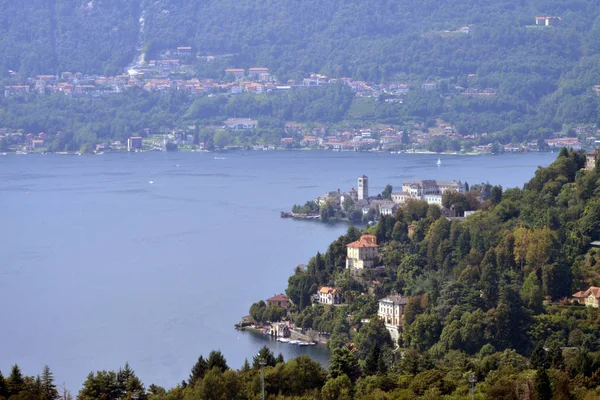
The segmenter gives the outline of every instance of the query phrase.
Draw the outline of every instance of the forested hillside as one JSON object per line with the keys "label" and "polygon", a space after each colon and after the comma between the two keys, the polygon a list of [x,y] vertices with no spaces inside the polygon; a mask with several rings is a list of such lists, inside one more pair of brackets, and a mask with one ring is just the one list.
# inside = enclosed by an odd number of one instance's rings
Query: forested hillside
{"label": "forested hillside", "polygon": [[[541,77],[544,81],[536,83],[547,88],[535,92],[539,95],[549,91],[547,79],[556,80],[564,72],[573,68],[581,57],[598,53],[600,49],[600,5],[594,1],[563,2],[554,0],[446,1],[349,1],[333,0],[322,2],[313,0],[280,2],[274,0],[241,2],[233,1],[164,1],[68,0],[13,2],[4,0],[0,3],[2,71],[13,69],[25,74],[52,73],[63,70],[99,73],[125,67],[136,55],[140,17],[144,17],[144,50],[149,58],[180,45],[191,45],[195,52],[206,55],[235,54],[234,63],[241,67],[265,65],[282,78],[312,72],[321,72],[334,76],[348,76],[376,82],[406,73],[429,77],[457,77],[471,73],[489,77],[488,86],[507,74],[514,74],[525,81]],[[529,29],[536,15],[554,15],[563,17],[561,24],[553,29]],[[438,35],[444,31],[456,31],[463,26],[472,26],[470,35]],[[514,86],[523,90],[527,89],[515,81]]]}
{"label": "forested hillside", "polygon": [[[574,124],[599,124],[600,98],[593,88],[600,83],[600,3],[594,0],[565,2],[556,0],[374,1],[353,0],[305,1],[224,1],[66,0],[12,2],[0,0],[0,77],[7,78],[15,70],[23,78],[44,74],[59,74],[64,71],[117,76],[142,55],[146,60],[173,57],[176,46],[191,46],[193,54],[186,59],[197,77],[224,78],[224,68],[265,66],[281,83],[319,73],[332,77],[347,77],[373,84],[402,81],[413,88],[402,105],[387,104],[376,98],[355,102],[351,108],[343,101],[335,106],[335,116],[321,114],[304,120],[315,122],[384,123],[402,125],[421,120],[430,128],[438,117],[452,124],[461,135],[495,132],[502,143],[539,140]],[[279,126],[297,116],[264,105],[278,100],[257,97],[232,104],[246,103],[233,114],[259,118],[273,118]],[[212,99],[178,111],[190,122],[206,123],[206,117],[215,118],[227,114],[222,108],[223,99]],[[536,15],[560,16],[555,26],[535,26]],[[491,89],[495,95],[488,97],[461,96],[464,89],[474,90]],[[15,125],[8,119],[0,124],[12,129],[29,129],[30,124]],[[438,88],[430,93],[420,88],[424,82],[435,82]],[[151,112],[146,119],[154,122],[164,119]],[[193,55],[217,57],[211,63]],[[168,126],[156,125],[145,126],[155,131]],[[49,102],[36,100],[41,111]],[[52,131],[54,127],[40,125],[41,130]],[[95,138],[107,135],[101,133],[92,129]],[[120,126],[112,126],[107,131],[118,131]],[[50,107],[43,115],[57,111]],[[468,27],[468,33],[460,32],[461,27]],[[80,129],[73,129],[72,134],[80,134]]]}

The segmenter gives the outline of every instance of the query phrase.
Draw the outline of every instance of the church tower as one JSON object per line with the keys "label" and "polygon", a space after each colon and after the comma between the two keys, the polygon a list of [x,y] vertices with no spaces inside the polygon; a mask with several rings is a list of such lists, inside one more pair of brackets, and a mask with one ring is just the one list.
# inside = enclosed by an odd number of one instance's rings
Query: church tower
{"label": "church tower", "polygon": [[368,200],[369,195],[368,192],[368,177],[364,175],[358,177],[358,200]]}

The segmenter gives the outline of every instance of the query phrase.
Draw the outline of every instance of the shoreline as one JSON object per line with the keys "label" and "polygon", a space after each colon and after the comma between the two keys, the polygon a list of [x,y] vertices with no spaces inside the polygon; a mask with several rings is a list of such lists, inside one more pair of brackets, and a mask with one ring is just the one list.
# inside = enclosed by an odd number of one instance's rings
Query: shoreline
{"label": "shoreline", "polygon": [[85,153],[79,152],[39,152],[35,151],[31,152],[17,151],[11,150],[0,153],[0,156],[27,155],[55,155],[78,156],[88,156],[118,154],[133,153],[154,153],[158,152],[179,153],[216,153],[259,152],[267,151],[272,152],[305,152],[309,151],[337,153],[368,153],[398,155],[421,155],[444,156],[492,156],[515,155],[525,155],[535,153],[554,153],[554,151],[503,152],[494,154],[481,152],[442,152],[438,153],[425,150],[405,151],[397,151],[399,152],[374,150],[364,151],[337,151],[325,149],[302,148],[292,149],[271,149],[267,150],[243,149],[235,148],[237,149],[211,150],[179,149],[175,151],[155,150],[150,149],[146,150],[133,151],[119,150],[113,151]]}

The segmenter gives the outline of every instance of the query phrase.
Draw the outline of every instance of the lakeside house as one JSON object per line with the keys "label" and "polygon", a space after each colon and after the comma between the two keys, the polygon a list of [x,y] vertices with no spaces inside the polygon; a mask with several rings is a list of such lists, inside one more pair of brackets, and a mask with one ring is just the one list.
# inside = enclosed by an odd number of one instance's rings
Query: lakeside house
{"label": "lakeside house", "polygon": [[266,302],[268,306],[275,306],[287,309],[289,305],[289,297],[283,294],[276,294],[276,295],[272,297],[267,299]]}
{"label": "lakeside house", "polygon": [[587,290],[578,292],[572,295],[574,302],[584,305],[588,307],[599,308],[600,304],[600,287],[591,286]]}
{"label": "lakeside house", "polygon": [[358,269],[370,268],[375,267],[375,263],[378,257],[379,253],[378,254],[379,245],[377,245],[377,239],[375,235],[366,234],[361,236],[359,240],[351,243],[347,245],[347,251],[346,268],[351,269],[351,268]]}
{"label": "lakeside house", "polygon": [[127,147],[128,151],[138,150],[142,148],[142,137],[138,136],[136,136],[128,138]]}
{"label": "lakeside house", "polygon": [[400,295],[390,295],[378,301],[378,317],[383,320],[387,330],[388,330],[394,342],[397,342],[402,327],[402,323],[405,309],[408,303],[408,298]]}
{"label": "lakeside house", "polygon": [[341,297],[339,291],[335,288],[323,286],[318,289],[318,302],[322,304],[333,305],[341,303]]}

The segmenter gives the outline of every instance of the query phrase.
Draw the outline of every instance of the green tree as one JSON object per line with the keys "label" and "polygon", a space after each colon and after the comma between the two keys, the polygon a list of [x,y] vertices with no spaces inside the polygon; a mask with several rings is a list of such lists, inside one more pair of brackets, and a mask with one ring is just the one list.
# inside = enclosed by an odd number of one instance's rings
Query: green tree
{"label": "green tree", "polygon": [[546,368],[541,368],[537,370],[536,379],[536,387],[539,400],[540,399],[552,399],[552,390],[549,377],[548,376]]}
{"label": "green tree", "polygon": [[389,184],[387,184],[384,189],[382,193],[382,198],[385,199],[391,200],[391,196],[393,191],[393,187]]}
{"label": "green tree", "polygon": [[434,345],[438,340],[442,330],[442,326],[440,320],[436,315],[427,313],[417,315],[413,323],[409,326],[405,332],[406,341],[410,347],[414,348],[420,351],[423,351]]}
{"label": "green tree", "polygon": [[326,382],[321,391],[322,396],[324,400],[352,400],[352,384],[347,375],[341,375],[335,378],[330,379]]}
{"label": "green tree", "polygon": [[0,398],[4,397],[5,399],[9,397],[9,388],[5,378],[4,377],[1,371],[0,372]]}
{"label": "green tree", "polygon": [[329,367],[329,376],[332,378],[336,378],[343,375],[347,376],[350,380],[355,381],[361,374],[355,353],[346,346],[334,350],[331,359]]}
{"label": "green tree", "polygon": [[224,356],[223,355],[220,351],[211,351],[208,358],[207,363],[208,370],[213,370],[211,369],[216,368],[223,372],[224,372],[229,369],[229,368],[226,361]]}
{"label": "green tree", "polygon": [[215,132],[213,139],[214,144],[219,148],[222,149],[229,145],[231,141],[231,136],[229,132],[225,130],[219,130]]}
{"label": "green tree", "polygon": [[532,271],[525,280],[521,289],[521,296],[526,306],[530,309],[536,312],[540,312],[542,309],[543,301],[544,297],[544,293],[541,282],[539,280],[536,271]]}
{"label": "green tree", "polygon": [[197,361],[194,365],[191,370],[188,381],[188,385],[192,386],[198,381],[202,380],[205,374],[208,370],[208,363],[201,354]]}
{"label": "green tree", "polygon": [[259,351],[254,357],[253,360],[252,368],[257,369],[261,368],[260,361],[264,361],[266,366],[274,367],[278,363],[272,351],[265,345]]}
{"label": "green tree", "polygon": [[9,376],[7,381],[8,391],[11,396],[18,396],[21,391],[24,390],[25,386],[24,378],[20,368],[17,364],[14,364],[11,369],[11,372]]}
{"label": "green tree", "polygon": [[113,371],[99,371],[95,373],[92,372],[88,375],[86,381],[84,381],[83,386],[77,397],[78,400],[95,400],[99,399],[106,400],[118,400],[122,394],[117,378],[117,374]]}
{"label": "green tree", "polygon": [[377,346],[381,349],[386,347],[393,348],[393,343],[388,330],[386,328],[384,322],[380,318],[374,317],[369,320],[369,322],[361,326],[354,339],[358,350],[358,355],[360,359],[366,359],[371,352],[373,347]]}
{"label": "green tree", "polygon": [[544,343],[539,341],[534,349],[530,358],[531,363],[534,368],[539,370],[548,368],[548,356],[546,351],[544,347]]}
{"label": "green tree", "polygon": [[326,379],[326,373],[318,362],[314,361],[307,355],[303,355],[289,361],[285,364],[283,373],[285,381],[289,382],[289,394],[299,396],[310,390],[321,389],[325,383]]}
{"label": "green tree", "polygon": [[41,400],[54,400],[60,398],[55,384],[54,383],[54,378],[52,373],[47,365],[45,365],[42,372],[41,381]]}

